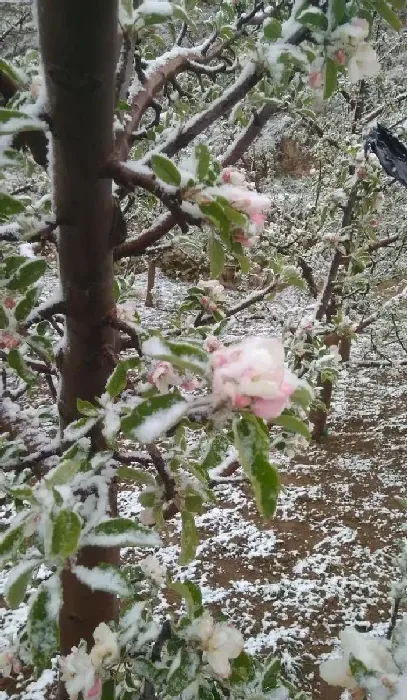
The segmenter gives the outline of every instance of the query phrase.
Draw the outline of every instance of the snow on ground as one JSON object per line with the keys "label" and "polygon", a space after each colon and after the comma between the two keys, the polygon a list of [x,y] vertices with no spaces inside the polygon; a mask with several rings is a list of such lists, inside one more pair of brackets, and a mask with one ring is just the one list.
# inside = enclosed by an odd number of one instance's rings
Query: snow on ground
{"label": "snow on ground", "polygon": [[[397,504],[397,497],[406,495],[404,468],[405,457],[407,370],[373,371],[353,370],[342,378],[335,395],[329,440],[292,460],[279,460],[283,486],[276,518],[266,522],[258,516],[249,488],[243,480],[217,486],[218,504],[198,519],[201,541],[195,562],[184,568],[177,567],[179,522],[177,516],[169,525],[165,545],[158,555],[175,577],[190,578],[201,586],[206,604],[229,615],[245,634],[249,651],[265,652],[278,648],[289,670],[301,660],[302,672],[312,685],[315,699],[334,700],[340,696],[334,689],[321,688],[314,674],[316,661],[331,650],[340,630],[347,624],[356,624],[360,630],[369,630],[372,623],[384,632],[389,618],[389,587],[395,575],[393,558],[397,551],[396,537],[400,536],[403,515]],[[236,340],[246,333],[273,334],[281,321],[297,315],[303,302],[298,292],[286,291],[272,303],[272,317],[266,302],[234,319],[228,330],[228,340]],[[140,303],[146,275],[137,276],[135,286],[135,305],[149,327],[168,328],[168,315],[175,311],[188,285],[173,283],[158,273],[154,309],[144,308]],[[26,607],[23,603],[15,612],[0,608],[0,631],[6,636],[14,631],[25,621]],[[52,672],[33,684],[22,684],[13,699],[34,700],[44,697],[44,687],[53,677]],[[120,512],[127,516],[136,514],[140,509],[137,491],[123,488],[120,494]],[[180,603],[166,590],[161,605],[162,614]],[[137,560],[138,552],[125,550],[124,564]],[[241,298],[241,292],[228,292],[229,303]],[[7,698],[0,685],[0,700]],[[29,411],[24,417],[29,424]]]}

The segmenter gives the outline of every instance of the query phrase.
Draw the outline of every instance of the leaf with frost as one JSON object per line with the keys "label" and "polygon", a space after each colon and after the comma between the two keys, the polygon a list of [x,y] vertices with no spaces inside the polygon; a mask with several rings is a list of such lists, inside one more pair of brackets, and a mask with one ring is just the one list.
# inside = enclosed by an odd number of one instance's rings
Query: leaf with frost
{"label": "leaf with frost", "polygon": [[46,261],[40,258],[37,258],[33,260],[25,258],[22,265],[21,263],[7,284],[8,289],[23,292],[38,281],[45,273],[47,269],[47,265]]}
{"label": "leaf with frost", "polygon": [[181,695],[191,682],[196,670],[196,660],[185,647],[181,647],[177,653],[170,667],[166,681],[166,691],[169,696],[177,696]]}
{"label": "leaf with frost", "polygon": [[181,183],[181,174],[173,162],[169,159],[161,155],[156,154],[151,157],[151,167],[155,175],[166,184],[179,187]]}
{"label": "leaf with frost", "polygon": [[161,541],[157,533],[153,530],[127,518],[112,518],[97,525],[92,532],[87,535],[84,539],[84,544],[95,546],[108,547],[157,547],[161,546]]}
{"label": "leaf with frost", "polygon": [[183,566],[190,563],[195,557],[197,547],[199,543],[199,539],[196,527],[193,513],[186,511],[182,511],[181,516],[182,523],[181,542],[181,552],[179,558],[179,565]]}
{"label": "leaf with frost", "polygon": [[178,581],[171,583],[170,588],[185,600],[189,617],[192,619],[200,617],[203,613],[202,594],[198,586],[189,580],[186,580],[182,583]]}
{"label": "leaf with frost", "polygon": [[10,217],[16,214],[22,213],[25,209],[25,205],[19,200],[4,192],[0,192],[0,222],[5,221]]}
{"label": "leaf with frost", "polygon": [[59,647],[59,631],[57,622],[58,616],[54,608],[54,602],[52,599],[52,591],[49,586],[42,584],[38,590],[29,610],[27,625],[27,631],[34,667],[39,674],[45,669],[51,667],[52,659],[58,651]]}
{"label": "leaf with frost", "polygon": [[171,341],[165,340],[157,335],[151,335],[147,340],[143,342],[142,349],[143,354],[158,360],[170,362],[174,366],[183,370],[189,370],[201,376],[206,374],[208,363],[208,353],[200,346],[189,342],[181,341]]}
{"label": "leaf with frost", "polygon": [[82,415],[86,417],[97,417],[99,413],[99,409],[94,405],[90,402],[77,398],[77,408],[78,412]]}
{"label": "leaf with frost", "polygon": [[284,429],[294,433],[299,434],[309,440],[311,437],[309,429],[307,425],[301,420],[295,416],[287,414],[282,414],[277,418],[273,420],[274,424],[280,426]]}
{"label": "leaf with frost", "polygon": [[88,434],[97,422],[99,418],[89,418],[85,417],[73,422],[64,430],[64,440],[68,442],[74,442]]}
{"label": "leaf with frost", "polygon": [[7,360],[9,365],[17,374],[22,380],[28,384],[31,384],[35,382],[37,378],[36,374],[30,369],[20,352],[15,348],[10,350],[7,356]]}
{"label": "leaf with frost", "polygon": [[122,615],[119,622],[120,638],[121,644],[125,644],[138,635],[141,626],[144,620],[143,619],[142,614],[146,606],[146,601],[137,601]]}
{"label": "leaf with frost", "polygon": [[141,443],[148,443],[153,442],[175,425],[187,412],[189,405],[178,393],[169,394],[151,397],[137,405],[131,412],[121,420],[121,431],[128,437]]}
{"label": "leaf with frost", "polygon": [[118,478],[137,483],[154,486],[157,484],[152,474],[144,470],[125,466],[120,466],[117,470],[117,474]]}
{"label": "leaf with frost", "polygon": [[129,370],[136,368],[140,364],[140,360],[137,358],[128,358],[118,363],[118,364],[109,378],[106,385],[106,390],[110,397],[114,398],[120,394],[126,387],[127,383],[127,374]]}
{"label": "leaf with frost", "polygon": [[72,567],[72,573],[85,585],[94,590],[104,591],[118,596],[124,598],[131,596],[131,591],[124,576],[116,566],[106,565],[97,566],[90,569],[80,565]]}
{"label": "leaf with frost", "polygon": [[6,530],[4,534],[0,538],[0,562],[4,563],[11,559],[14,553],[17,549],[22,541],[24,525],[20,522],[18,525],[12,526]]}

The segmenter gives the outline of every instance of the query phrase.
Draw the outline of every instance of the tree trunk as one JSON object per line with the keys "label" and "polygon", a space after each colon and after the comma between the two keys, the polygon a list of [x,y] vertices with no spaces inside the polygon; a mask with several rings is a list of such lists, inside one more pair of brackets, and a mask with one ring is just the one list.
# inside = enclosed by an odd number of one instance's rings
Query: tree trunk
{"label": "tree trunk", "polygon": [[[61,380],[58,404],[62,428],[77,418],[77,398],[92,401],[104,391],[106,380],[112,370],[115,344],[115,331],[103,322],[109,312],[114,308],[111,233],[114,217],[111,181],[98,176],[113,150],[114,81],[117,50],[117,0],[37,0],[41,52],[48,95],[48,110],[52,128],[51,172],[54,208],[59,228],[59,260],[61,292],[67,311],[64,343],[61,359]],[[66,654],[83,639],[92,644],[93,629],[101,622],[114,619],[117,614],[117,599],[109,594],[93,592],[82,584],[67,570],[62,575],[63,605],[60,616],[61,652]],[[103,562],[119,563],[118,549],[88,548],[80,552],[77,562],[89,568]],[[115,494],[111,486],[111,510],[116,510]],[[60,688],[60,698],[65,697],[65,690]]]}
{"label": "tree trunk", "polygon": [[313,426],[312,433],[312,438],[317,441],[320,441],[324,437],[328,416],[332,398],[333,385],[328,379],[323,382],[317,384],[321,387],[321,392],[319,398],[324,404],[326,410],[321,408],[311,411],[310,420]]}

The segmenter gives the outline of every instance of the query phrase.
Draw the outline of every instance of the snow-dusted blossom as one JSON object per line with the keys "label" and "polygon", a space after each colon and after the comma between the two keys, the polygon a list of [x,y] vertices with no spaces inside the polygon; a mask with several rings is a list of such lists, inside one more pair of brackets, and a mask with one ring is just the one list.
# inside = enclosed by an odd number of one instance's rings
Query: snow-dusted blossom
{"label": "snow-dusted blossom", "polygon": [[22,340],[19,334],[9,332],[1,331],[0,334],[0,349],[12,350],[16,348],[21,344]]}
{"label": "snow-dusted blossom", "polygon": [[0,652],[0,676],[6,677],[10,677],[12,673],[18,674],[21,670],[22,666],[14,650],[10,647],[9,647]]}
{"label": "snow-dusted blossom", "polygon": [[224,183],[237,186],[241,186],[245,184],[246,180],[244,173],[243,173],[236,168],[232,167],[228,167],[223,169],[220,176],[220,180]]}
{"label": "snow-dusted blossom", "polygon": [[223,285],[216,280],[199,280],[197,287],[203,291],[205,295],[209,297],[215,301],[219,301],[223,300],[223,295],[224,289]]}
{"label": "snow-dusted blossom", "polygon": [[98,626],[94,631],[93,636],[95,643],[91,651],[90,656],[92,662],[95,668],[105,667],[106,668],[113,665],[119,661],[120,657],[120,652],[117,640],[117,633],[112,632],[106,623],[102,622]]}
{"label": "snow-dusted blossom", "polygon": [[348,73],[351,83],[356,83],[365,78],[375,77],[380,72],[380,65],[375,51],[370,44],[364,42],[359,44],[353,56],[349,59],[348,68]]}
{"label": "snow-dusted blossom", "polygon": [[139,563],[139,566],[146,577],[150,578],[153,582],[160,586],[164,585],[166,577],[166,568],[162,566],[156,557],[152,555],[149,555]]}
{"label": "snow-dusted blossom", "polygon": [[348,44],[355,45],[365,40],[369,34],[369,25],[366,19],[356,17],[350,22],[339,26],[331,33],[331,41],[343,44]]}
{"label": "snow-dusted blossom", "polygon": [[393,660],[389,650],[390,644],[387,640],[370,638],[365,635],[358,632],[352,628],[348,628],[342,631],[340,637],[343,654],[342,658],[330,659],[320,665],[320,674],[321,678],[331,685],[338,686],[350,690],[358,689],[358,683],[352,675],[349,663],[350,656],[354,657],[358,660],[369,670],[378,675],[398,673],[398,669]]}
{"label": "snow-dusted blossom", "polygon": [[204,613],[201,617],[194,621],[188,630],[187,634],[189,639],[199,641],[204,652],[204,657],[214,673],[222,678],[229,678],[231,671],[230,660],[238,657],[243,650],[244,646],[244,641],[240,632],[235,628],[225,623],[215,623],[212,617],[209,613]]}
{"label": "snow-dusted blossom", "polygon": [[[234,240],[239,243],[244,247],[251,248],[258,242],[258,236],[250,235],[250,232],[239,229],[235,229],[232,234]],[[263,215],[258,215],[261,216],[263,219]]]}
{"label": "snow-dusted blossom", "polygon": [[213,371],[212,386],[215,405],[230,403],[235,408],[248,408],[256,415],[267,420],[273,420],[288,406],[290,397],[299,384],[299,379],[284,367],[284,350],[280,341],[274,338],[256,337],[246,339],[240,343],[214,352],[210,359],[210,363]]}
{"label": "snow-dusted blossom", "polygon": [[160,393],[167,393],[170,386],[179,386],[182,380],[174,370],[174,368],[172,364],[166,361],[157,361],[152,370],[148,375],[148,381],[156,387]]}
{"label": "snow-dusted blossom", "polygon": [[222,343],[220,341],[216,336],[210,335],[205,340],[204,344],[204,348],[207,352],[211,353],[217,350],[218,350],[222,347]]}
{"label": "snow-dusted blossom", "polygon": [[322,87],[323,83],[323,76],[321,71],[319,70],[311,70],[308,76],[308,83],[310,88],[314,90],[318,90]]}
{"label": "snow-dusted blossom", "polygon": [[102,684],[100,678],[96,676],[95,669],[90,656],[85,649],[85,643],[82,644],[78,647],[73,647],[71,653],[66,657],[62,657],[60,661],[60,665],[62,673],[61,679],[65,684],[67,692],[71,700],[75,700],[81,692],[85,700],[92,698],[96,699],[100,697]]}

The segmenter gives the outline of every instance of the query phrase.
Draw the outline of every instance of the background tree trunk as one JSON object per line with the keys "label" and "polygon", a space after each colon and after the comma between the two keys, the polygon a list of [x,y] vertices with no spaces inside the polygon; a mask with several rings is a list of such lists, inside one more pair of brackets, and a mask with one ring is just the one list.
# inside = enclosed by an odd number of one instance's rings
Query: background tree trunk
{"label": "background tree trunk", "polygon": [[[117,0],[38,0],[38,19],[41,51],[48,96],[48,112],[51,120],[52,138],[50,161],[54,208],[59,228],[59,261],[61,292],[67,311],[64,344],[61,359],[61,380],[58,403],[62,428],[77,418],[77,398],[92,401],[102,393],[114,363],[115,331],[102,321],[114,307],[113,290],[113,260],[110,238],[113,221],[112,182],[98,176],[113,149],[114,80],[117,52]],[[81,584],[68,570],[62,575],[63,605],[60,616],[62,654],[67,654],[82,638],[91,643],[93,630],[99,622],[113,620],[117,613],[117,599],[111,595],[94,592]],[[78,563],[90,567],[102,562],[119,563],[119,550],[87,547],[80,552]],[[112,486],[111,509],[115,511],[116,501]],[[60,697],[65,697],[65,690],[60,688]]]}

